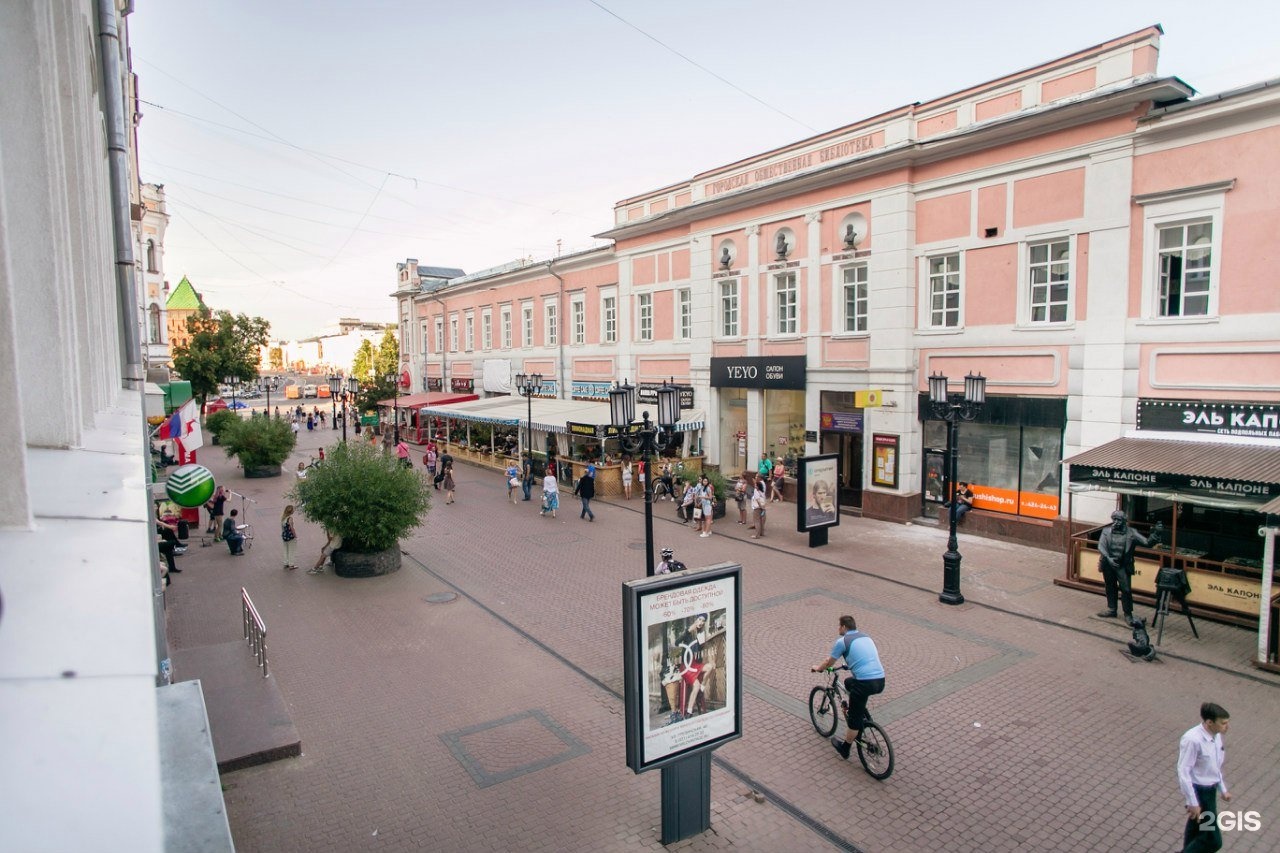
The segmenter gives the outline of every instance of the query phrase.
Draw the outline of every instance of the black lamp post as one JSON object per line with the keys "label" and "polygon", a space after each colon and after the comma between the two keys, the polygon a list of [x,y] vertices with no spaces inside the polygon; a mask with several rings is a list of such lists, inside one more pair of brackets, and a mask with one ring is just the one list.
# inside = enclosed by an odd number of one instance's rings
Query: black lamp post
{"label": "black lamp post", "polygon": [[267,417],[271,417],[272,413],[271,409],[270,396],[273,391],[278,390],[281,377],[275,376],[270,377],[263,377],[259,388],[266,394],[266,413]]}
{"label": "black lamp post", "polygon": [[[345,386],[341,392],[343,397],[342,436],[343,443],[347,442],[347,422],[349,418],[351,405],[359,391],[359,381],[354,376],[347,378]],[[358,422],[356,428],[357,432],[359,428]]]}
{"label": "black lamp post", "polygon": [[237,411],[236,402],[236,389],[240,381],[240,377],[237,375],[233,375],[224,377],[224,384],[230,386],[233,400],[231,408],[233,411]]}
{"label": "black lamp post", "polygon": [[400,441],[400,430],[398,416],[398,399],[400,384],[400,378],[398,374],[388,374],[383,378],[393,381],[393,442],[398,445]]}
{"label": "black lamp post", "polygon": [[984,405],[986,379],[981,375],[968,374],[965,378],[964,396],[949,396],[947,390],[948,379],[945,375],[935,374],[929,377],[929,396],[933,417],[947,421],[948,486],[949,504],[949,535],[947,549],[944,555],[944,586],[939,598],[942,603],[957,605],[965,602],[960,590],[961,555],[958,551],[957,532],[957,462],[956,439],[958,421],[973,421]]}
{"label": "black lamp post", "polygon": [[526,437],[526,448],[527,456],[532,466],[532,436],[531,403],[532,398],[538,391],[544,377],[539,373],[527,374],[519,372],[516,376],[516,386],[519,393],[526,398],[527,404]]}
{"label": "black lamp post", "polygon": [[340,373],[328,376],[331,401],[331,412],[332,430],[338,430],[336,405],[338,396],[342,393],[343,377]]}
{"label": "black lamp post", "polygon": [[643,412],[642,424],[633,433],[636,399],[636,388],[629,384],[619,384],[609,391],[612,425],[619,433],[620,446],[626,452],[632,454],[639,453],[644,467],[645,534],[646,538],[646,576],[652,576],[655,570],[652,513],[654,472],[649,461],[654,453],[665,449],[673,443],[675,437],[673,429],[679,418],[679,389],[669,382],[658,388],[658,424],[651,423],[648,410]]}

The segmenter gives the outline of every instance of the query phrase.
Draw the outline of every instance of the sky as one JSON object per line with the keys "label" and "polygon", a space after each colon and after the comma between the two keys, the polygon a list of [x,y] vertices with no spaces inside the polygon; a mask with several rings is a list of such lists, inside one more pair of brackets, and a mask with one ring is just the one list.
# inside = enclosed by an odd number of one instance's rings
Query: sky
{"label": "sky", "polygon": [[986,0],[878,4],[806,0],[494,0],[138,0],[128,25],[143,114],[137,136],[142,181],[165,184],[170,221],[164,245],[164,276],[174,287],[185,274],[212,308],[266,317],[277,340],[319,335],[340,316],[393,322],[397,263],[406,259],[475,272],[522,258],[540,260],[601,244],[591,236],[610,228],[614,203],[740,159],[907,104],[927,101],[1158,23],[1164,28],[1159,69],[1208,95],[1280,75],[1276,51],[1280,3],[1236,0],[1218,2],[1084,0],[1057,6]]}

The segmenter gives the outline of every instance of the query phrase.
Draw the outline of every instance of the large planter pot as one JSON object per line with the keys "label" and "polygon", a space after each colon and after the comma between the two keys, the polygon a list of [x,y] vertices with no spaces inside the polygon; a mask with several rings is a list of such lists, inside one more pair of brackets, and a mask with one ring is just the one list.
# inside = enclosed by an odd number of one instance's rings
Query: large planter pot
{"label": "large planter pot", "polygon": [[245,466],[244,471],[246,478],[258,478],[279,477],[281,474],[281,465],[263,465],[261,466]]}
{"label": "large planter pot", "polygon": [[341,577],[353,578],[375,577],[397,572],[401,566],[401,552],[398,545],[383,551],[368,553],[351,552],[342,548],[335,550],[332,555],[335,574]]}
{"label": "large planter pot", "polygon": [[725,517],[726,513],[726,501],[721,500],[713,502],[713,520]]}

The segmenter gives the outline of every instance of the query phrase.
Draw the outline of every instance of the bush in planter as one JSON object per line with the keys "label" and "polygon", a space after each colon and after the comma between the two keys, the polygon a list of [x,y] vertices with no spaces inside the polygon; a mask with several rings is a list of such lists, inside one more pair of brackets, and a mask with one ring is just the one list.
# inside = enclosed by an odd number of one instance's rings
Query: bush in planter
{"label": "bush in planter", "polygon": [[229,409],[221,409],[205,417],[205,429],[211,433],[214,443],[221,443],[224,432],[228,429],[233,427],[235,423],[241,420],[240,416]]}
{"label": "bush in planter", "polygon": [[417,472],[400,464],[394,457],[359,442],[335,445],[323,464],[314,467],[305,479],[298,482],[290,496],[300,506],[304,516],[343,538],[341,552],[371,554],[396,549],[399,541],[411,530],[421,524],[422,517],[430,506],[430,486]]}
{"label": "bush in planter", "polygon": [[235,422],[229,424],[221,433],[220,440],[228,456],[236,456],[248,476],[263,476],[264,471],[272,475],[279,475],[281,465],[288,457],[296,443],[296,438],[289,423],[282,419],[264,418],[241,419],[235,415]]}

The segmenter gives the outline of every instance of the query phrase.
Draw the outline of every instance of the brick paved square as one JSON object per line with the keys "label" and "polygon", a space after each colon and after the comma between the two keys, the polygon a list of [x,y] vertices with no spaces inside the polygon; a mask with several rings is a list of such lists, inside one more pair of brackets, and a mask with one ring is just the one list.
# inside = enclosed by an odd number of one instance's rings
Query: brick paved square
{"label": "brick paved square", "polygon": [[440,738],[481,788],[486,788],[588,753],[590,749],[542,711],[531,709],[504,718],[441,734]]}

